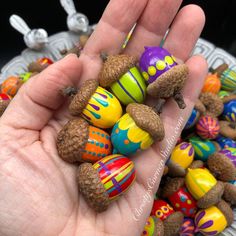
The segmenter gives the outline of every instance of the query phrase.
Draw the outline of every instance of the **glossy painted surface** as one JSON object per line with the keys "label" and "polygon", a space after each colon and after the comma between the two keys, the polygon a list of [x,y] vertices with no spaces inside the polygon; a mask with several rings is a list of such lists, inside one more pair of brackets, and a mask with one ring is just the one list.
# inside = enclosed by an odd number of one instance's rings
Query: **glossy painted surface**
{"label": "glossy painted surface", "polygon": [[234,165],[236,168],[236,148],[226,148],[218,152],[224,155],[225,156],[230,159],[230,160]]}
{"label": "glossy painted surface", "polygon": [[169,162],[172,162],[177,164],[185,169],[192,163],[194,156],[194,150],[192,144],[187,142],[182,142],[174,148],[171,154],[171,156],[169,160]]}
{"label": "glossy painted surface", "polygon": [[19,76],[23,83],[27,82],[30,78],[32,75],[32,73],[31,72],[28,72],[24,73],[19,75],[21,76]]}
{"label": "glossy painted surface", "polygon": [[218,74],[208,74],[206,78],[205,79],[204,84],[202,90],[202,92],[209,92],[214,94],[218,94],[218,93],[220,90],[221,86],[221,82],[218,76],[216,75]]}
{"label": "glossy painted surface", "polygon": [[86,107],[83,111],[83,117],[93,125],[98,127],[101,128],[109,128],[113,126],[121,116],[122,114],[122,108],[120,103],[118,99],[113,95],[102,87],[98,87],[94,94],[93,95],[90,99]]}
{"label": "glossy painted surface", "polygon": [[9,95],[2,93],[0,93],[0,100],[11,100],[11,97]]}
{"label": "glossy painted surface", "polygon": [[53,64],[53,62],[50,58],[44,57],[43,58],[39,58],[37,61],[37,63],[38,63],[43,66],[48,66],[52,64]]}
{"label": "glossy painted surface", "polygon": [[221,76],[220,81],[221,79],[222,89],[229,91],[233,91],[236,90],[236,72],[230,69],[226,69],[228,70],[225,70]]}
{"label": "glossy painted surface", "polygon": [[230,138],[229,138],[219,135],[216,139],[215,141],[219,144],[222,149],[230,147],[235,148],[236,148],[236,142]]}
{"label": "glossy painted surface", "polygon": [[187,187],[188,190],[195,199],[198,200],[202,197],[217,184],[217,181],[213,175],[205,168],[204,169],[200,168],[195,168],[197,169],[189,169],[185,178],[185,183]]}
{"label": "glossy painted surface", "polygon": [[232,100],[224,104],[224,109],[222,114],[223,118],[227,120],[227,121],[231,121],[236,122],[236,100]]}
{"label": "glossy painted surface", "polygon": [[156,227],[154,218],[153,218],[151,215],[148,219],[144,228],[144,230],[141,236],[157,236],[153,234],[156,232],[155,231],[155,227]]}
{"label": "glossy painted surface", "polygon": [[161,75],[167,71],[171,68],[177,65],[175,58],[165,49],[160,47],[145,47],[145,50],[141,56],[139,64],[144,78],[149,84],[153,82]]}
{"label": "glossy painted surface", "polygon": [[153,215],[157,217],[158,218],[163,221],[164,220],[169,216],[174,213],[174,211],[172,207],[173,206],[171,206],[166,202],[162,200],[154,200],[153,207],[151,213],[151,215]]}
{"label": "glossy painted surface", "polygon": [[208,116],[201,116],[199,120],[196,125],[196,131],[198,135],[204,139],[213,139],[217,137],[219,133],[220,129],[220,126],[217,118],[215,118]]}
{"label": "glossy painted surface", "polygon": [[206,160],[208,159],[209,155],[213,154],[216,150],[216,148],[213,143],[209,140],[204,140],[197,136],[194,136],[189,139],[189,140],[193,146],[195,153],[195,157],[193,157],[197,160],[207,161]]}
{"label": "glossy painted surface", "polygon": [[194,236],[195,230],[194,220],[190,218],[184,218],[183,224],[182,225],[180,229],[180,234],[178,235],[183,236]]}
{"label": "glossy painted surface", "polygon": [[146,85],[144,79],[140,73],[137,67],[133,67],[126,73],[116,82],[112,84],[111,89],[112,93],[120,100],[122,104],[127,105],[130,103],[143,103],[145,99],[146,95]]}
{"label": "glossy painted surface", "polygon": [[194,217],[195,214],[197,210],[196,202],[195,200],[188,191],[186,187],[181,187],[180,189],[170,196],[168,198],[175,211],[181,211],[184,215],[185,216],[190,217]]}
{"label": "glossy painted surface", "polygon": [[111,140],[113,145],[113,153],[120,153],[124,155],[128,155],[133,154],[139,150],[143,150],[148,148],[152,145],[153,141],[152,137],[145,131],[139,128],[135,123],[131,116],[127,113],[126,114],[122,116],[118,122],[115,125],[112,130],[111,136]]}
{"label": "glossy painted surface", "polygon": [[18,90],[21,86],[22,85],[22,81],[18,78],[20,77],[10,76],[12,77],[9,77],[2,83],[1,88],[1,93],[2,93],[6,94],[12,97],[16,94]]}
{"label": "glossy painted surface", "polygon": [[216,235],[223,231],[226,227],[227,226],[227,222],[225,217],[223,214],[217,207],[213,206],[212,207],[202,210],[198,212],[195,218],[196,231],[201,233],[204,235]]}
{"label": "glossy painted surface", "polygon": [[230,95],[230,93],[229,92],[224,90],[220,90],[218,94],[219,97],[222,98]]}
{"label": "glossy painted surface", "polygon": [[98,171],[101,181],[103,184],[109,196],[110,200],[114,200],[116,199],[122,194],[126,191],[127,191],[134,181],[136,177],[136,175],[134,167],[134,163],[129,159],[128,158],[121,155],[110,155],[100,160],[93,165],[94,168]]}
{"label": "glossy painted surface", "polygon": [[112,151],[112,147],[109,134],[102,130],[98,128],[91,126],[89,126],[89,137],[84,149],[84,152],[81,157],[84,160],[90,162],[95,162],[106,156],[110,155]]}
{"label": "glossy painted surface", "polygon": [[194,108],[192,111],[192,112],[184,128],[184,129],[188,129],[194,126],[196,123],[199,117],[200,113]]}

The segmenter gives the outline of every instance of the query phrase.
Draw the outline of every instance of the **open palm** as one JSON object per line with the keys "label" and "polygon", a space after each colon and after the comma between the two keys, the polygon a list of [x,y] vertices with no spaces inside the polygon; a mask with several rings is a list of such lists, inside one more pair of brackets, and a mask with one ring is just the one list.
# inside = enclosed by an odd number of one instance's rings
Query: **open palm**
{"label": "open palm", "polygon": [[[83,235],[87,236],[100,235],[140,235],[152,207],[153,195],[157,190],[163,169],[163,162],[173,147],[190,113],[201,88],[207,69],[205,60],[199,56],[189,57],[204,24],[204,14],[199,7],[192,5],[183,8],[177,13],[182,0],[111,0],[93,34],[90,38],[79,59],[74,55],[70,55],[51,66],[25,84],[19,91],[0,120],[0,235],[13,236],[22,235],[26,236]],[[190,71],[190,75],[183,92],[187,108],[181,111],[173,101],[168,101],[161,116],[166,130],[166,137],[163,142],[156,144],[152,148],[133,157],[137,173],[137,180],[130,190],[119,200],[113,203],[106,212],[98,214],[89,208],[83,198],[79,195],[75,177],[77,166],[63,162],[58,156],[55,143],[58,132],[67,121],[69,116],[65,99],[61,96],[60,91],[63,87],[70,85],[78,86],[83,80],[96,77],[101,67],[100,52],[106,52],[110,54],[116,54],[121,52],[121,46],[127,34],[136,21],[137,25],[134,33],[124,52],[139,57],[145,45],[151,46],[159,45],[166,31],[170,27],[169,33],[164,44],[169,51],[188,65]]]}

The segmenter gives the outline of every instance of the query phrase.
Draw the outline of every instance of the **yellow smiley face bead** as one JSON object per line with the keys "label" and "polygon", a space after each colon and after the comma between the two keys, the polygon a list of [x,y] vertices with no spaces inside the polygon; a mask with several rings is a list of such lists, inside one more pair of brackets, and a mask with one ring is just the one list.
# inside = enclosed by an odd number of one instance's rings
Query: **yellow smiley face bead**
{"label": "yellow smiley face bead", "polygon": [[79,91],[73,92],[69,89],[63,92],[70,96],[72,92],[73,99],[70,104],[69,109],[70,113],[77,116],[81,115],[85,119],[91,124],[97,127],[102,128],[109,128],[113,126],[122,115],[122,108],[120,103],[116,97],[112,94],[103,88],[98,86],[98,81],[93,79],[84,82]]}
{"label": "yellow smiley face bead", "polygon": [[224,186],[222,182],[217,182],[217,181],[214,176],[210,173],[208,169],[204,168],[198,168],[194,169],[188,169],[185,179],[185,183],[187,188],[191,194],[197,201],[197,206],[201,208],[206,208],[211,206],[217,203],[223,194],[224,188]]}

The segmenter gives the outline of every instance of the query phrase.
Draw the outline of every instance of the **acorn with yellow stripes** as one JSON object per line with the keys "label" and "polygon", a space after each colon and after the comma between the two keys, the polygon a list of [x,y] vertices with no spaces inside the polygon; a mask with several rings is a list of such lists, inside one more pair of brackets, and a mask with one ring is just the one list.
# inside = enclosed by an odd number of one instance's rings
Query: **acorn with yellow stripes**
{"label": "acorn with yellow stripes", "polygon": [[211,174],[209,170],[205,168],[201,168],[191,169],[189,168],[187,173],[185,177],[185,183],[188,190],[191,194],[197,201],[197,206],[200,208],[207,208],[216,204],[220,201],[224,191],[224,184],[221,182],[216,180],[214,176]]}
{"label": "acorn with yellow stripes", "polygon": [[134,182],[136,177],[136,173],[134,167],[134,163],[128,158],[119,154],[108,156],[100,160],[94,164],[86,163],[81,164],[78,169],[77,174],[77,179],[78,187],[80,192],[83,196],[89,206],[97,212],[101,212],[105,211],[112,202],[119,199],[131,186]]}
{"label": "acorn with yellow stripes", "polygon": [[145,81],[141,74],[137,65],[138,60],[134,57],[129,55],[124,54],[116,55],[107,55],[103,53],[101,57],[103,60],[103,66],[99,74],[99,82],[102,87],[109,88],[114,95],[119,99],[122,104],[127,105],[130,103],[143,103],[145,99],[146,95],[146,86]]}

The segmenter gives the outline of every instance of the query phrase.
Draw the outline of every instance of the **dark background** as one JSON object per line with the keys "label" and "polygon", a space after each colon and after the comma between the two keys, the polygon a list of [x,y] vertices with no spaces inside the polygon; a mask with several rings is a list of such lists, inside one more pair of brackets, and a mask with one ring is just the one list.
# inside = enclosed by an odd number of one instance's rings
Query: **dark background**
{"label": "dark background", "polygon": [[[59,0],[42,0],[38,1],[20,0],[6,0],[1,7],[0,22],[0,33],[1,37],[0,42],[0,67],[6,62],[21,52],[25,47],[23,40],[22,35],[12,28],[9,23],[9,18],[11,14],[17,14],[24,18],[30,28],[42,28],[46,29],[49,35],[62,31],[67,31],[66,18],[67,16],[60,4]],[[235,20],[236,0],[184,0],[183,5],[194,3],[200,5],[206,13],[206,24],[201,37],[208,40],[217,46],[226,50],[230,53],[236,56],[236,33]],[[89,17],[90,24],[96,23],[99,19],[109,0],[74,0],[77,11],[83,13]]]}

